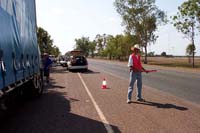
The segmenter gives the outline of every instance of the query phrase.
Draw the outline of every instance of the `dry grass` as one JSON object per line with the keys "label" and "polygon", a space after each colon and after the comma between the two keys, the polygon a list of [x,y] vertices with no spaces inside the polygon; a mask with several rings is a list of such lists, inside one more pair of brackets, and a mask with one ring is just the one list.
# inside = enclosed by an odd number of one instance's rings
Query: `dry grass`
{"label": "dry grass", "polygon": [[[189,63],[189,61],[187,57],[148,57],[148,64],[153,65],[158,65],[172,67],[183,67],[192,68],[192,63]],[[195,57],[195,68],[200,68],[200,57]]]}

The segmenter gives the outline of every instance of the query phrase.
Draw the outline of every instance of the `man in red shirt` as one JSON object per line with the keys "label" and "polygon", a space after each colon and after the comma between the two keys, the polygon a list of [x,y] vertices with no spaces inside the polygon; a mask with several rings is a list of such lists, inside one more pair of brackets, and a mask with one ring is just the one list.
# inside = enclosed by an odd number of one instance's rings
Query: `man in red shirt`
{"label": "man in red shirt", "polygon": [[142,97],[141,92],[142,94],[142,72],[147,72],[142,66],[140,58],[140,49],[138,44],[134,45],[131,49],[133,52],[129,57],[128,66],[130,69],[130,80],[128,90],[127,102],[128,104],[131,103],[132,94],[135,81],[137,80],[137,101],[145,101]]}

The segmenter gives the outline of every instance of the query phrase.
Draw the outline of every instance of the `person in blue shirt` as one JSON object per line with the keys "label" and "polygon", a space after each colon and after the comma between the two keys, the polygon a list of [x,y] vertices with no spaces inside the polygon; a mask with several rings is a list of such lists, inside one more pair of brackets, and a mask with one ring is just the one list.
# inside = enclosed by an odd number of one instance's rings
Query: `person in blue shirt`
{"label": "person in blue shirt", "polygon": [[42,60],[43,64],[44,75],[46,78],[47,83],[49,83],[50,72],[50,68],[52,63],[51,59],[50,59],[48,54],[46,53],[44,53],[43,58],[43,62]]}

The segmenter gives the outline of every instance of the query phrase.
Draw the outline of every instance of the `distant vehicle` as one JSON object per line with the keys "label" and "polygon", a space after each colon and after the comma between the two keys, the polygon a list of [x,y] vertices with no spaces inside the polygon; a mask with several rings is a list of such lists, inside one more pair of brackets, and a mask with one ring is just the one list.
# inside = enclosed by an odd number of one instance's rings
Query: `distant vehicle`
{"label": "distant vehicle", "polygon": [[62,60],[59,62],[61,66],[65,67],[69,66],[67,64],[67,61],[66,60]]}
{"label": "distant vehicle", "polygon": [[74,55],[76,56],[71,56],[69,61],[67,62],[68,68],[68,70],[77,70],[81,69],[87,71],[88,69],[88,62],[86,58],[84,56],[80,55]]}
{"label": "distant vehicle", "polygon": [[67,67],[67,57],[64,55],[60,55],[62,56],[59,56],[57,60],[57,64],[58,64],[64,67]]}

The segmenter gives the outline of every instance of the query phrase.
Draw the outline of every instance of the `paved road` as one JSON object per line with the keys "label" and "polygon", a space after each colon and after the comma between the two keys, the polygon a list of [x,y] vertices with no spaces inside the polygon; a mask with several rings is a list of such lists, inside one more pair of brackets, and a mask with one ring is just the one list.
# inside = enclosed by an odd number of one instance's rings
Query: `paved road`
{"label": "paved road", "polygon": [[[15,105],[11,105],[11,108],[5,113],[0,112],[1,113],[6,115],[5,117],[1,117],[0,122],[0,133],[106,133],[106,130],[103,125],[98,116],[94,107],[90,101],[88,96],[76,73],[70,73],[64,68],[59,67],[53,69],[51,76],[50,83],[45,85],[45,89],[44,93],[41,98],[37,99],[30,98],[19,102],[14,101]],[[113,126],[113,129],[118,133],[119,133],[117,128]]]}
{"label": "paved road", "polygon": [[[127,87],[128,81],[126,78],[123,79],[115,75],[106,73],[102,70],[95,69],[91,64],[88,72],[80,73],[82,72],[68,72],[65,68],[59,67],[53,68],[50,83],[45,85],[45,91],[43,96],[38,99],[31,99],[27,101],[17,103],[14,107],[9,110],[5,119],[0,119],[0,133],[136,133],[148,133],[146,132],[159,133],[161,132],[166,133],[178,133],[176,132],[185,133],[191,132],[200,133],[200,106],[176,97],[162,91],[158,91],[157,89],[146,86],[144,88],[143,94],[147,102],[139,102],[135,101],[135,90],[133,96],[133,102],[130,104],[126,104]],[[102,80],[105,76],[106,78],[108,89],[101,89]],[[124,66],[119,64],[115,67]]]}
{"label": "paved road", "polygon": [[[168,92],[176,96],[183,98],[192,102],[200,104],[200,73],[195,73],[183,72],[175,70],[169,70],[158,68],[158,72],[155,73],[143,74],[143,84],[163,91]],[[115,75],[124,78],[128,80],[129,78],[129,72],[127,68],[126,64],[122,63],[111,62],[99,60],[89,60],[89,65],[90,65],[95,68]],[[149,66],[145,68],[148,69],[156,69],[154,68]]]}

